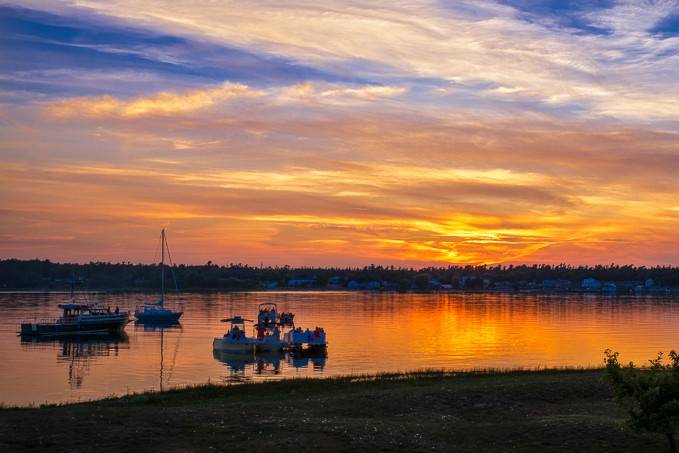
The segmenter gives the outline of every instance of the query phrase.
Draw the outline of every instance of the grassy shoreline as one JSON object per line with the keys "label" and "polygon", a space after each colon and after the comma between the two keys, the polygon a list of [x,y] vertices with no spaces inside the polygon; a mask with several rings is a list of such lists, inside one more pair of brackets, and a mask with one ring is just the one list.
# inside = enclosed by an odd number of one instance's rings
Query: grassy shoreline
{"label": "grassy shoreline", "polygon": [[483,370],[467,372],[426,371],[317,379],[296,379],[231,386],[205,385],[159,392],[150,392],[88,402],[30,408],[7,408],[0,410],[0,451],[92,451],[95,447],[99,451],[197,451],[258,450],[299,451],[303,449],[339,451],[512,451],[666,451],[665,440],[660,436],[633,433],[624,427],[626,415],[613,401],[610,388],[601,369],[547,369],[543,370]]}

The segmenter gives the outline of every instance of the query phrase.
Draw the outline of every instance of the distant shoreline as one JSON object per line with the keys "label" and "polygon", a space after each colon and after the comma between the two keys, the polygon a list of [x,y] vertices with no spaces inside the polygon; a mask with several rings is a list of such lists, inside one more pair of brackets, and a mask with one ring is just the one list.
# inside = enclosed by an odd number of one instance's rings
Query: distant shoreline
{"label": "distant shoreline", "polygon": [[226,445],[236,450],[297,451],[312,444],[317,451],[355,450],[422,451],[442,450],[475,451],[665,451],[665,437],[648,434],[638,434],[623,428],[627,414],[615,403],[602,369],[549,369],[536,371],[523,370],[462,372],[430,371],[315,379],[301,378],[237,385],[204,385],[161,392],[149,392],[88,402],[32,408],[0,408],[0,448],[9,451],[87,451],[96,438],[98,451],[119,451],[133,445],[136,451],[219,451]]}
{"label": "distant shoreline", "polygon": [[590,266],[542,265],[445,266],[421,268],[374,265],[359,267],[324,267],[252,266],[245,264],[220,265],[210,262],[203,265],[175,265],[162,267],[158,264],[144,264],[93,262],[85,264],[69,263],[55,263],[48,260],[36,260],[0,259],[0,290],[28,290],[37,291],[69,290],[72,286],[80,290],[115,292],[152,292],[160,289],[163,274],[167,294],[175,288],[192,292],[281,290],[322,291],[351,290],[398,292],[412,292],[564,294],[583,293],[614,295],[632,294],[639,295],[679,295],[679,267],[663,266],[648,267],[625,265]]}
{"label": "distant shoreline", "polygon": [[[350,294],[354,293],[377,294],[480,294],[503,295],[592,295],[611,297],[661,297],[668,298],[679,297],[679,293],[659,294],[611,294],[599,292],[576,290],[549,291],[539,290],[520,290],[514,291],[492,290],[462,290],[458,289],[446,290],[431,290],[427,291],[415,290],[400,291],[396,290],[339,289],[315,288],[295,288],[257,289],[245,288],[241,289],[229,288],[200,288],[194,289],[190,288],[182,290],[179,294],[198,293],[272,293],[345,293]],[[151,288],[102,288],[87,290],[82,288],[75,291],[76,294],[157,294],[158,290]],[[70,290],[64,289],[39,288],[33,289],[10,289],[0,289],[0,294],[70,294]],[[166,293],[166,297],[173,297],[173,293]]]}

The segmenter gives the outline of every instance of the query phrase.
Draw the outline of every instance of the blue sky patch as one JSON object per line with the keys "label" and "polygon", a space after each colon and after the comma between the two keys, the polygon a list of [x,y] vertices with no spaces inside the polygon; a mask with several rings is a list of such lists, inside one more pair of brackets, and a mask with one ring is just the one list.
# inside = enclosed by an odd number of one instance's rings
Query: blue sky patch
{"label": "blue sky patch", "polygon": [[650,31],[650,32],[663,38],[667,38],[679,36],[679,14],[669,16],[657,23]]}
{"label": "blue sky patch", "polygon": [[500,0],[499,3],[512,7],[519,11],[523,19],[532,22],[546,23],[555,25],[560,28],[575,29],[578,33],[602,35],[609,34],[610,31],[593,25],[587,18],[587,13],[604,9],[612,8],[616,2],[612,0]]}
{"label": "blue sky patch", "polygon": [[[29,91],[51,96],[87,95],[101,93],[135,95],[143,85],[144,90],[218,83],[225,81],[238,82],[258,86],[285,85],[309,80],[346,81],[342,76],[272,56],[262,55],[232,47],[197,41],[115,23],[95,23],[82,19],[59,16],[22,8],[0,7],[0,52],[4,56],[0,61],[0,71],[5,89]],[[68,77],[60,78],[59,74],[69,73],[72,80],[80,74],[85,78],[91,78],[92,71],[103,81],[109,73],[117,81],[115,86],[102,86],[95,83],[68,83]],[[115,78],[114,74],[123,74],[127,76]],[[354,81],[355,76],[346,76]]]}

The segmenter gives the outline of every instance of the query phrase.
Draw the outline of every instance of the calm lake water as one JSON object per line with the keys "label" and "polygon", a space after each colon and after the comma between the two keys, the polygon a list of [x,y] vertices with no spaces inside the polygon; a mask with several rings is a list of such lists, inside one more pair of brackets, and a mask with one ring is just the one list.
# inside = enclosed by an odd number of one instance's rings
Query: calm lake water
{"label": "calm lake water", "polygon": [[[265,292],[257,293],[234,293],[184,294],[176,300],[184,305],[185,313],[178,327],[161,329],[130,323],[121,337],[56,339],[51,341],[23,340],[16,335],[21,321],[58,315],[57,304],[70,300],[68,293],[0,293],[3,316],[0,320],[0,402],[6,405],[87,400],[105,396],[205,382],[221,383],[305,376],[317,377],[353,373],[369,373],[430,368],[465,369],[487,367],[589,366],[602,364],[602,351],[607,347],[621,352],[623,360],[643,362],[660,351],[679,348],[679,299],[651,297],[606,297],[590,295],[420,294],[342,292]],[[329,344],[326,356],[294,357],[289,354],[259,356],[251,358],[212,355],[212,338],[223,334],[227,327],[219,319],[239,314],[249,318],[256,317],[258,303],[277,302],[279,310],[295,312],[297,326],[326,328]],[[133,294],[93,294],[89,299],[107,305],[130,309],[155,295]]]}

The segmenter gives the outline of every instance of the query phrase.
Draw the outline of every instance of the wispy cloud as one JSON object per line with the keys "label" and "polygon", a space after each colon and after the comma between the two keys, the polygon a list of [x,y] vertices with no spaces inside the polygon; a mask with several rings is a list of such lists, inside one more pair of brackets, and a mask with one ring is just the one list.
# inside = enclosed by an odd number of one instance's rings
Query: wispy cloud
{"label": "wispy cloud", "polygon": [[182,93],[163,92],[152,96],[137,98],[130,101],[123,101],[110,96],[91,98],[78,98],[49,103],[46,107],[47,114],[60,118],[81,117],[138,117],[150,115],[170,115],[183,114],[205,109],[214,105],[234,98],[243,97],[261,96],[263,93],[240,84],[226,83],[219,87],[196,90]]}
{"label": "wispy cloud", "polygon": [[497,92],[506,98],[509,93],[517,100],[524,98],[563,108],[577,106],[581,114],[627,119],[677,120],[676,114],[668,107],[678,102],[675,78],[678,63],[672,51],[676,46],[675,38],[663,39],[651,32],[653,25],[678,10],[676,1],[595,3],[592,10],[582,6],[573,14],[592,25],[611,32],[607,34],[578,33],[570,26],[529,19],[548,15],[533,14],[530,18],[516,8],[519,2],[459,2],[448,8],[437,2],[396,2],[379,8],[359,2],[337,4],[297,3],[283,7],[269,2],[245,2],[227,7],[218,3],[173,2],[169,4],[156,0],[133,5],[123,0],[117,2],[77,3],[80,8],[135,23],[142,23],[167,33],[178,33],[231,44],[263,54],[284,56],[290,60],[329,71],[346,64],[352,73],[361,76],[363,62],[370,62],[372,76],[376,64],[381,65],[385,79],[394,75],[436,79],[468,88],[482,82],[509,88]]}
{"label": "wispy cloud", "polygon": [[[335,3],[214,2],[47,2],[29,0],[24,6],[45,11],[11,9],[11,27],[0,43],[11,59],[0,63],[0,83],[5,89],[0,106],[0,156],[3,162],[0,256],[32,257],[41,254],[58,259],[149,259],[136,244],[163,224],[177,231],[177,252],[182,261],[223,260],[304,264],[348,264],[378,262],[413,264],[540,261],[668,263],[679,258],[679,243],[673,239],[679,203],[679,136],[677,36],[656,31],[661,23],[677,14],[677,1],[532,2],[502,1]],[[45,230],[51,231],[37,249],[32,239]]]}

